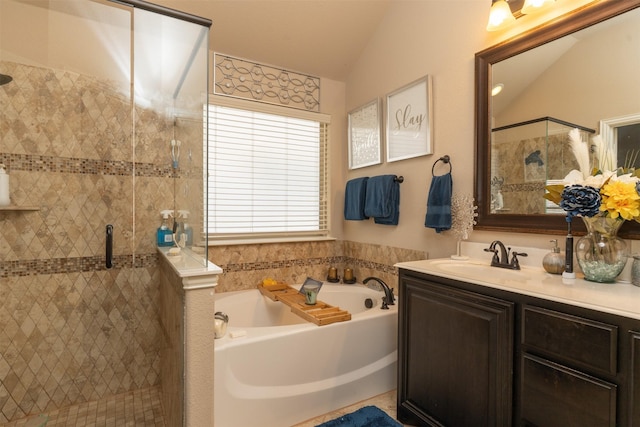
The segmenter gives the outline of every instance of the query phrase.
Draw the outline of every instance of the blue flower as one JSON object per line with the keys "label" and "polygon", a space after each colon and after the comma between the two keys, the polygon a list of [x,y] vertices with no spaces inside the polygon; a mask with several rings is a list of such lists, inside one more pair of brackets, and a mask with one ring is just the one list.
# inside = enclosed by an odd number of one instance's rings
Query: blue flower
{"label": "blue flower", "polygon": [[601,196],[598,190],[592,187],[576,184],[565,188],[563,191],[561,196],[560,207],[567,212],[568,217],[580,216],[587,217],[592,217],[596,215],[600,212],[599,208],[601,203]]}

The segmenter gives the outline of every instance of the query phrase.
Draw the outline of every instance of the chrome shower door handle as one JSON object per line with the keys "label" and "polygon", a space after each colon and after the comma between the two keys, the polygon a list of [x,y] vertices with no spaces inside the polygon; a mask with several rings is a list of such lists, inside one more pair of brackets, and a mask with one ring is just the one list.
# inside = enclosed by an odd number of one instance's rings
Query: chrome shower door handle
{"label": "chrome shower door handle", "polygon": [[113,264],[113,225],[109,224],[106,227],[106,268],[108,269],[112,268]]}

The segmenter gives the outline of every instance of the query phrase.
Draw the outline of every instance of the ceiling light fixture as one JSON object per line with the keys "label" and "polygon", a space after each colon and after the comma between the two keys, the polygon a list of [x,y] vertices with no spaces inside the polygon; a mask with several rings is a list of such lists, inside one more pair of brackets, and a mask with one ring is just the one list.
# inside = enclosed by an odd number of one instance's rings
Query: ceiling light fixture
{"label": "ceiling light fixture", "polygon": [[525,0],[525,2],[521,9],[521,14],[528,14],[535,13],[546,8],[555,4],[555,0]]}
{"label": "ceiling light fixture", "polygon": [[514,23],[516,19],[514,17],[508,4],[505,0],[497,0],[493,2],[490,10],[489,19],[486,29],[489,31],[495,31],[506,27]]}
{"label": "ceiling light fixture", "polygon": [[494,85],[491,92],[491,96],[495,96],[502,92],[502,91],[504,88],[504,84],[500,83],[498,83]]}

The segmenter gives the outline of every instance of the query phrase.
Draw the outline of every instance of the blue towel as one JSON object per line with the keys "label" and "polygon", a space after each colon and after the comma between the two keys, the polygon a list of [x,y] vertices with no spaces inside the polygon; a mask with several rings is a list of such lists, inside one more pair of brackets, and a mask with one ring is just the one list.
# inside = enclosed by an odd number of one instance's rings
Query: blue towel
{"label": "blue towel", "polygon": [[370,178],[367,183],[364,212],[365,216],[374,218],[375,223],[390,225],[397,225],[399,220],[399,184],[396,180],[396,175],[383,175]]}
{"label": "blue towel", "polygon": [[451,172],[440,176],[433,176],[427,202],[427,211],[425,219],[425,227],[434,228],[437,233],[450,229],[452,220],[451,215],[451,207],[452,189],[453,185]]}
{"label": "blue towel", "polygon": [[353,179],[347,182],[345,191],[344,214],[345,220],[363,220],[368,218],[364,213],[365,200],[368,177],[362,177]]}

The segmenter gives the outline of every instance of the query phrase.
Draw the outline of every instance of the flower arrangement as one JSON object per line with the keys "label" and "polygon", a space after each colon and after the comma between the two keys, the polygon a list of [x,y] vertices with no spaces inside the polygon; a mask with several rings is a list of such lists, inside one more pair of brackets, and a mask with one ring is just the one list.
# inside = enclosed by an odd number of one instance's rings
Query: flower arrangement
{"label": "flower arrangement", "polygon": [[545,198],[557,204],[565,211],[568,224],[566,269],[563,277],[574,277],[572,261],[573,245],[573,237],[571,233],[571,222],[573,217],[582,217],[589,233],[578,241],[576,247],[576,257],[586,280],[601,282],[613,282],[623,269],[627,261],[626,246],[623,240],[617,237],[617,232],[626,219],[640,222],[640,171],[629,167],[635,163],[637,153],[627,156],[624,167],[617,168],[613,166],[614,155],[610,147],[604,147],[599,137],[594,137],[594,162],[590,161],[591,148],[581,140],[578,129],[573,129],[569,134],[570,144],[579,166],[579,170],[572,170],[564,179],[562,184],[546,186]]}
{"label": "flower arrangement", "polygon": [[[626,166],[614,169],[613,162],[614,156],[610,147],[603,147],[599,137],[594,138],[595,157],[594,166],[590,167],[590,146],[581,140],[578,129],[573,129],[569,134],[570,144],[579,166],[579,170],[572,170],[564,179],[562,184],[546,186],[545,198],[557,204],[566,212],[568,222],[575,216],[588,217],[601,216],[617,220],[634,220],[640,222],[640,171]],[[637,153],[627,157],[626,163],[633,163],[637,157]]]}

